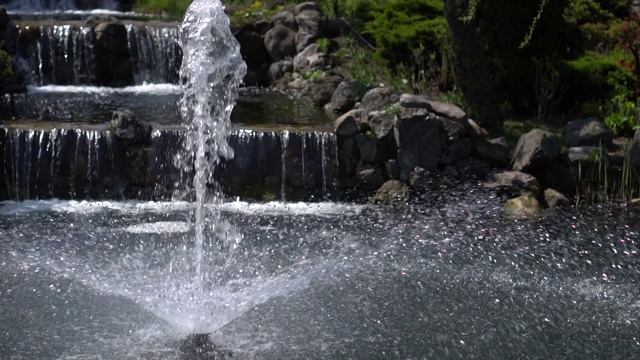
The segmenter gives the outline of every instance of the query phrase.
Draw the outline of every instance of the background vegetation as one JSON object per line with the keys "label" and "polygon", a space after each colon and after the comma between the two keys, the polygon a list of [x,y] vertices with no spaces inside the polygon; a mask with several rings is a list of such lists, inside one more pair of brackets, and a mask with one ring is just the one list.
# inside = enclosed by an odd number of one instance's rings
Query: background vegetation
{"label": "background vegetation", "polygon": [[[504,117],[561,125],[567,119],[579,116],[600,116],[619,134],[629,134],[640,125],[640,108],[637,103],[640,92],[640,70],[638,66],[640,55],[640,19],[632,9],[632,0],[549,0],[540,15],[540,1],[522,0],[482,0],[476,2],[475,17],[477,28]],[[444,0],[318,0],[328,17],[341,18],[350,24],[351,31],[337,40],[341,47],[332,55],[349,75],[366,84],[384,83],[403,91],[427,94],[465,106],[455,81],[455,62],[467,59],[454,59],[447,23],[443,14]],[[235,0],[225,1],[233,21],[240,23],[260,18],[267,19],[285,6],[302,1],[267,0],[263,1]],[[191,0],[137,0],[136,10],[182,16]],[[539,14],[539,20],[528,39],[532,23]]]}

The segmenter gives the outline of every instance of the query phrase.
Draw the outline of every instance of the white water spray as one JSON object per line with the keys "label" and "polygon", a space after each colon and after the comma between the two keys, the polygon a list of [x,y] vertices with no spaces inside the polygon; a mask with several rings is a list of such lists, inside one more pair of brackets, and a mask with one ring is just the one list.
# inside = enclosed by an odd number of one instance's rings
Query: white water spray
{"label": "white water spray", "polygon": [[188,9],[180,29],[180,43],[183,53],[183,59],[180,75],[183,82],[184,93],[180,103],[181,116],[187,128],[187,135],[184,141],[185,152],[182,159],[182,169],[187,170],[193,165],[195,172],[193,183],[196,193],[195,225],[196,273],[200,282],[203,276],[201,272],[204,247],[205,230],[210,231],[216,236],[216,248],[232,248],[225,237],[229,230],[227,224],[222,224],[218,211],[204,205],[210,203],[220,203],[222,199],[221,190],[213,178],[216,168],[222,158],[231,158],[234,154],[227,141],[231,130],[230,115],[238,95],[238,88],[246,72],[246,66],[240,54],[240,47],[230,30],[228,17],[224,12],[224,5],[218,0],[194,0]]}

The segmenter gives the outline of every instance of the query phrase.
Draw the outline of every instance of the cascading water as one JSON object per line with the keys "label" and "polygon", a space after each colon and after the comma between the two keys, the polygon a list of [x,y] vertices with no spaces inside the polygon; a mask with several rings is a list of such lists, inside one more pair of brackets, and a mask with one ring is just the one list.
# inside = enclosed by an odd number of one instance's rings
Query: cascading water
{"label": "cascading water", "polygon": [[184,151],[178,160],[184,170],[190,170],[192,164],[195,171],[193,180],[196,196],[195,221],[196,276],[203,281],[202,266],[205,237],[205,229],[210,228],[217,239],[213,240],[214,248],[230,250],[234,247],[227,242],[228,224],[223,224],[217,211],[207,209],[206,204],[219,204],[222,200],[222,195],[219,187],[214,178],[215,169],[223,158],[229,159],[234,155],[226,139],[231,132],[230,115],[238,95],[238,88],[246,72],[246,66],[241,56],[239,44],[230,31],[230,24],[222,3],[218,0],[194,0],[188,9],[181,27],[180,42],[183,54],[183,60],[180,75],[184,82],[183,87],[184,92],[180,104],[180,112],[187,129],[187,135],[184,141]]}

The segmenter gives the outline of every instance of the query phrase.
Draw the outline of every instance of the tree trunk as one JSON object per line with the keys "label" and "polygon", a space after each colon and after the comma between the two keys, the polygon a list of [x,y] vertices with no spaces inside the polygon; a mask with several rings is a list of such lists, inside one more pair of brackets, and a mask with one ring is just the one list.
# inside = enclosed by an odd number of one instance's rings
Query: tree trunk
{"label": "tree trunk", "polygon": [[484,127],[496,131],[501,131],[503,124],[493,83],[488,71],[485,57],[477,30],[475,18],[468,22],[461,20],[468,8],[469,0],[445,0],[445,16],[449,25],[452,40],[452,44],[455,57],[456,81],[467,103],[477,118],[476,120]]}

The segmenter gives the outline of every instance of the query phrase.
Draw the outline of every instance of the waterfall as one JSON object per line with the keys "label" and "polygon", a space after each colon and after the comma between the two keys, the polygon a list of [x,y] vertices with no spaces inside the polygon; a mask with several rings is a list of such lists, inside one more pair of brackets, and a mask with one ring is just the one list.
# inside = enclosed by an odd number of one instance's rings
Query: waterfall
{"label": "waterfall", "polygon": [[178,38],[178,29],[175,27],[139,26],[130,24],[127,27],[129,51],[134,65],[134,75],[136,84],[151,83],[177,83],[181,57],[177,40]]}
{"label": "waterfall", "polygon": [[20,29],[18,36],[18,57],[22,58],[27,65],[32,84],[43,85],[51,84],[70,85],[93,84],[95,80],[95,60],[94,47],[95,35],[91,27],[87,26],[61,25],[26,27]]}
{"label": "waterfall", "polygon": [[94,8],[116,10],[117,8],[117,1],[113,0],[105,0],[86,2],[88,5],[84,5],[82,1],[74,0],[6,0],[4,1],[0,1],[0,5],[3,5],[9,11],[35,12],[50,11],[65,11],[83,9],[89,9],[89,5],[94,5]]}

